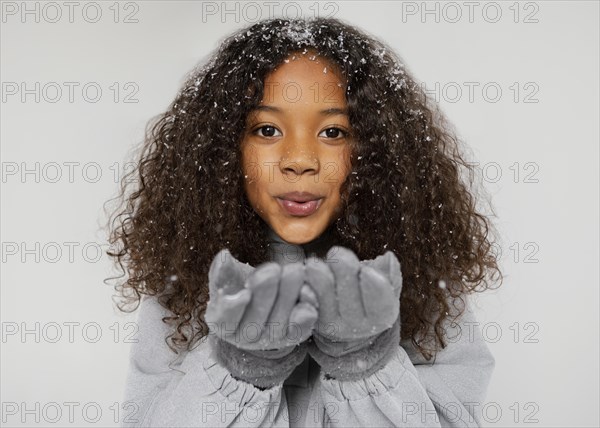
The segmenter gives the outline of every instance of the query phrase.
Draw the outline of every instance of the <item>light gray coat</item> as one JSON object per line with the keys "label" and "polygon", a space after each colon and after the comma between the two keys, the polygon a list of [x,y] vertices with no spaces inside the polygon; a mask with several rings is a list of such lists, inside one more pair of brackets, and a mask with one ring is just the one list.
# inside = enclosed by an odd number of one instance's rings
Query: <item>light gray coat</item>
{"label": "light gray coat", "polygon": [[[193,350],[177,357],[164,342],[171,329],[160,319],[170,314],[152,297],[144,296],[138,315],[138,342],[132,345],[124,403],[127,415],[121,426],[234,427],[386,427],[390,426],[431,427],[474,427],[480,425],[486,392],[494,366],[494,359],[484,341],[470,305],[456,324],[447,326],[448,346],[437,354],[435,361],[426,361],[407,340],[403,339],[386,365],[368,377],[357,381],[341,381],[324,378],[316,362],[309,355],[283,383],[264,391],[251,384],[235,379],[215,358],[210,338],[205,336]],[[280,252],[271,258],[283,263]]]}

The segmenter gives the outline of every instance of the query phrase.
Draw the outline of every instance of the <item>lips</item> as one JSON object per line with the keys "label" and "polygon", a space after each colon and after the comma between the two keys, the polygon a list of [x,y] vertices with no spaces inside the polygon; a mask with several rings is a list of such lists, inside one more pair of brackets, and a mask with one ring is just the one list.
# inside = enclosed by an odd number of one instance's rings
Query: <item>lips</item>
{"label": "lips", "polygon": [[277,196],[278,198],[289,201],[300,202],[300,203],[314,200],[321,199],[322,196],[308,192],[300,192],[296,191],[294,192],[290,192],[283,194]]}
{"label": "lips", "polygon": [[281,207],[289,214],[295,216],[308,216],[314,213],[321,205],[323,198],[322,196],[317,195],[307,192],[291,192],[277,196],[277,200]]}

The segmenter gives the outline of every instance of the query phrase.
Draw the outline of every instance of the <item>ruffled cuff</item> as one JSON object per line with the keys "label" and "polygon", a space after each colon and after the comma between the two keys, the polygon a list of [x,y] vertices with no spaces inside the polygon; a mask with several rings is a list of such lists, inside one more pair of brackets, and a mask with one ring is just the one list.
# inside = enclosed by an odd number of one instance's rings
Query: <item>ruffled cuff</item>
{"label": "ruffled cuff", "polygon": [[395,348],[399,346],[400,336],[400,324],[398,318],[392,327],[378,335],[373,342],[362,348],[356,351],[337,356],[330,355],[324,352],[315,342],[311,341],[308,346],[308,351],[313,358],[321,367],[321,371],[325,374],[325,378],[333,378],[342,381],[354,381],[362,379],[369,376],[384,367],[389,360]]}
{"label": "ruffled cuff", "polygon": [[358,380],[350,381],[344,381],[336,379],[327,378],[325,374],[321,373],[319,381],[323,392],[338,401],[350,401],[363,399],[368,396],[376,396],[385,394],[397,387],[407,370],[406,365],[408,357],[403,348],[395,343],[395,348],[385,366],[366,377]]}
{"label": "ruffled cuff", "polygon": [[242,350],[212,335],[208,337],[213,351],[213,357],[234,379],[243,381],[262,389],[269,389],[282,384],[285,380],[304,359],[307,352],[306,343],[300,344],[291,352],[280,358],[273,358],[273,354],[266,358],[255,353]]}
{"label": "ruffled cuff", "polygon": [[239,379],[234,378],[230,371],[223,365],[219,362],[214,353],[214,349],[210,349],[202,360],[202,366],[207,376],[215,390],[221,395],[229,401],[243,407],[251,403],[268,403],[275,402],[281,394],[282,386],[279,384],[267,389],[262,389],[252,384]]}

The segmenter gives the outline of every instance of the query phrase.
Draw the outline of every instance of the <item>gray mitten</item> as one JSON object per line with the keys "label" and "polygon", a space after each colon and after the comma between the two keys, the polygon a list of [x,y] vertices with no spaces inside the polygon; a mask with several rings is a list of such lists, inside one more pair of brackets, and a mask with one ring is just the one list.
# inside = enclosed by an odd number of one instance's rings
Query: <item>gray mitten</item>
{"label": "gray mitten", "polygon": [[329,377],[341,380],[354,380],[366,377],[383,367],[400,341],[399,301],[402,285],[402,278],[399,261],[390,250],[374,259],[361,262],[351,250],[336,245],[328,251],[326,260],[311,257],[306,260],[307,280],[318,296],[319,308],[319,318],[308,351]]}
{"label": "gray mitten", "polygon": [[235,259],[226,248],[215,256],[209,271],[209,289],[210,297],[205,316],[210,332],[215,355],[234,377],[263,388],[268,388],[284,381],[304,358],[306,354],[306,344],[317,318],[316,297],[310,287],[304,284],[304,263],[295,263],[283,266],[273,262],[264,263],[254,268]]}

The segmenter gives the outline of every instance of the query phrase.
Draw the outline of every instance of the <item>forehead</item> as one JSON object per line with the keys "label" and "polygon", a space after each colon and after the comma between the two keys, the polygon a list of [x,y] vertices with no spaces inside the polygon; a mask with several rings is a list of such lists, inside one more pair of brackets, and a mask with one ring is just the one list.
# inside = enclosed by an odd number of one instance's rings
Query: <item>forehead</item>
{"label": "forehead", "polygon": [[313,53],[294,53],[289,56],[269,74],[265,78],[262,104],[269,103],[286,103],[300,101],[316,103],[345,103],[345,84],[334,64],[330,61]]}

